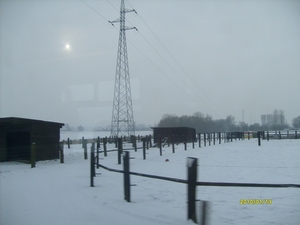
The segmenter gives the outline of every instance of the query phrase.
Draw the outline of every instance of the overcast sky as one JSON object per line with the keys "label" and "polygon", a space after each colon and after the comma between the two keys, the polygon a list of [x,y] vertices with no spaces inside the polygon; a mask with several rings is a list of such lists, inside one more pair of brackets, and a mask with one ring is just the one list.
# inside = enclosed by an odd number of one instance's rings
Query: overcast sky
{"label": "overcast sky", "polygon": [[[196,112],[210,115],[215,119],[225,118],[229,115],[234,115],[236,122],[243,121],[250,124],[260,121],[261,114],[272,113],[274,109],[283,109],[288,123],[300,114],[300,1],[280,0],[237,1],[233,0],[125,0],[125,7],[129,9],[134,8],[138,14],[126,13],[126,26],[137,26],[138,32],[132,30],[126,31],[129,65],[133,102],[134,118],[137,124],[155,125],[164,114],[191,115]],[[81,124],[87,126],[109,125],[111,121],[112,103],[118,44],[119,24],[112,27],[107,21],[119,18],[120,0],[33,0],[0,0],[0,117],[21,117],[55,121],[77,126]]]}

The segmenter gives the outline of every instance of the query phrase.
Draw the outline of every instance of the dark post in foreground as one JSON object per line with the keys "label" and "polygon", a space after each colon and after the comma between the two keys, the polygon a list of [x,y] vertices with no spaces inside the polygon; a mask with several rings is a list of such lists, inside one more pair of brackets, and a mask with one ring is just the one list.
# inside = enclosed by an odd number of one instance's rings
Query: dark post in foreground
{"label": "dark post in foreground", "polygon": [[196,212],[196,193],[197,173],[197,158],[195,158],[189,157],[187,161],[188,177],[187,183],[188,199],[188,213],[187,217],[188,221],[190,219],[196,223],[197,223]]}
{"label": "dark post in foreground", "polygon": [[130,171],[129,173],[130,169],[129,156],[129,151],[125,151],[123,154],[123,158],[124,178],[124,199],[128,202],[130,202]]}

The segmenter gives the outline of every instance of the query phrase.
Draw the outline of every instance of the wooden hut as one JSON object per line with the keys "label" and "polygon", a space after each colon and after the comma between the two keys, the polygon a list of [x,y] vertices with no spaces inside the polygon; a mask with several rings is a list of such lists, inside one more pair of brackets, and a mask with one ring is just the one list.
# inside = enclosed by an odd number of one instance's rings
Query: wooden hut
{"label": "wooden hut", "polygon": [[162,139],[167,138],[168,138],[169,141],[172,142],[172,139],[175,143],[179,143],[190,142],[196,141],[196,131],[194,128],[186,127],[152,127],[153,131],[153,133],[154,143],[158,143],[158,138],[161,137]]}
{"label": "wooden hut", "polygon": [[59,151],[60,129],[64,124],[60,123],[39,120],[20,118],[12,117],[7,118],[0,118],[0,162],[7,161],[14,161],[18,160],[25,161],[30,161],[30,152],[31,144],[34,143],[36,144],[36,161],[43,160],[59,159]]}

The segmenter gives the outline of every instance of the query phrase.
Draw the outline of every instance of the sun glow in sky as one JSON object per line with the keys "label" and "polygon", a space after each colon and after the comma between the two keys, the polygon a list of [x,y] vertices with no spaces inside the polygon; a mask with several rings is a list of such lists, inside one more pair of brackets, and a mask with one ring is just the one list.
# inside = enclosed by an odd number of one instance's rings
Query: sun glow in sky
{"label": "sun glow in sky", "polygon": [[65,46],[65,49],[70,50],[70,44],[67,43]]}

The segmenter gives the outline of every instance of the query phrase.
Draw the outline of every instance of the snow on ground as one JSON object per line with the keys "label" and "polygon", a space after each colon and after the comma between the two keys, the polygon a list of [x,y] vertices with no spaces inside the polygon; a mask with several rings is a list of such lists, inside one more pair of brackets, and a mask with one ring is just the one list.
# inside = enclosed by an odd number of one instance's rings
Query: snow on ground
{"label": "snow on ground", "polygon": [[[124,202],[123,187],[123,175],[98,168],[96,172],[102,174],[95,177],[95,187],[90,187],[90,160],[84,160],[83,150],[80,145],[73,145],[69,150],[65,145],[65,163],[60,165],[59,160],[37,162],[36,168],[31,169],[29,164],[6,162],[0,164],[0,225],[56,225],[60,224],[85,225],[108,224],[112,225],[125,224],[173,224],[194,224],[187,220],[187,189],[186,184],[171,182],[143,177],[131,176],[131,183],[138,185],[131,188],[131,203]],[[187,179],[186,157],[198,157],[198,181],[223,182],[268,183],[285,183],[300,184],[300,140],[281,140],[263,141],[261,146],[257,146],[257,139],[218,144],[199,148],[196,143],[194,150],[190,143],[186,152],[182,144],[176,146],[176,154],[172,153],[171,147],[164,147],[163,156],[159,156],[159,148],[152,148],[147,151],[147,159],[143,160],[142,150],[130,151],[131,160],[130,171]],[[209,221],[211,225],[227,224],[235,225],[272,224],[283,224],[300,225],[300,188],[256,188],[234,187],[197,187],[197,199],[210,201],[209,214]],[[122,169],[122,165],[117,165],[117,152],[110,152],[107,157],[102,156],[100,163],[111,168]],[[240,199],[272,199],[272,205],[240,205]],[[131,146],[127,143],[126,148]],[[164,161],[169,158],[169,162]]]}

